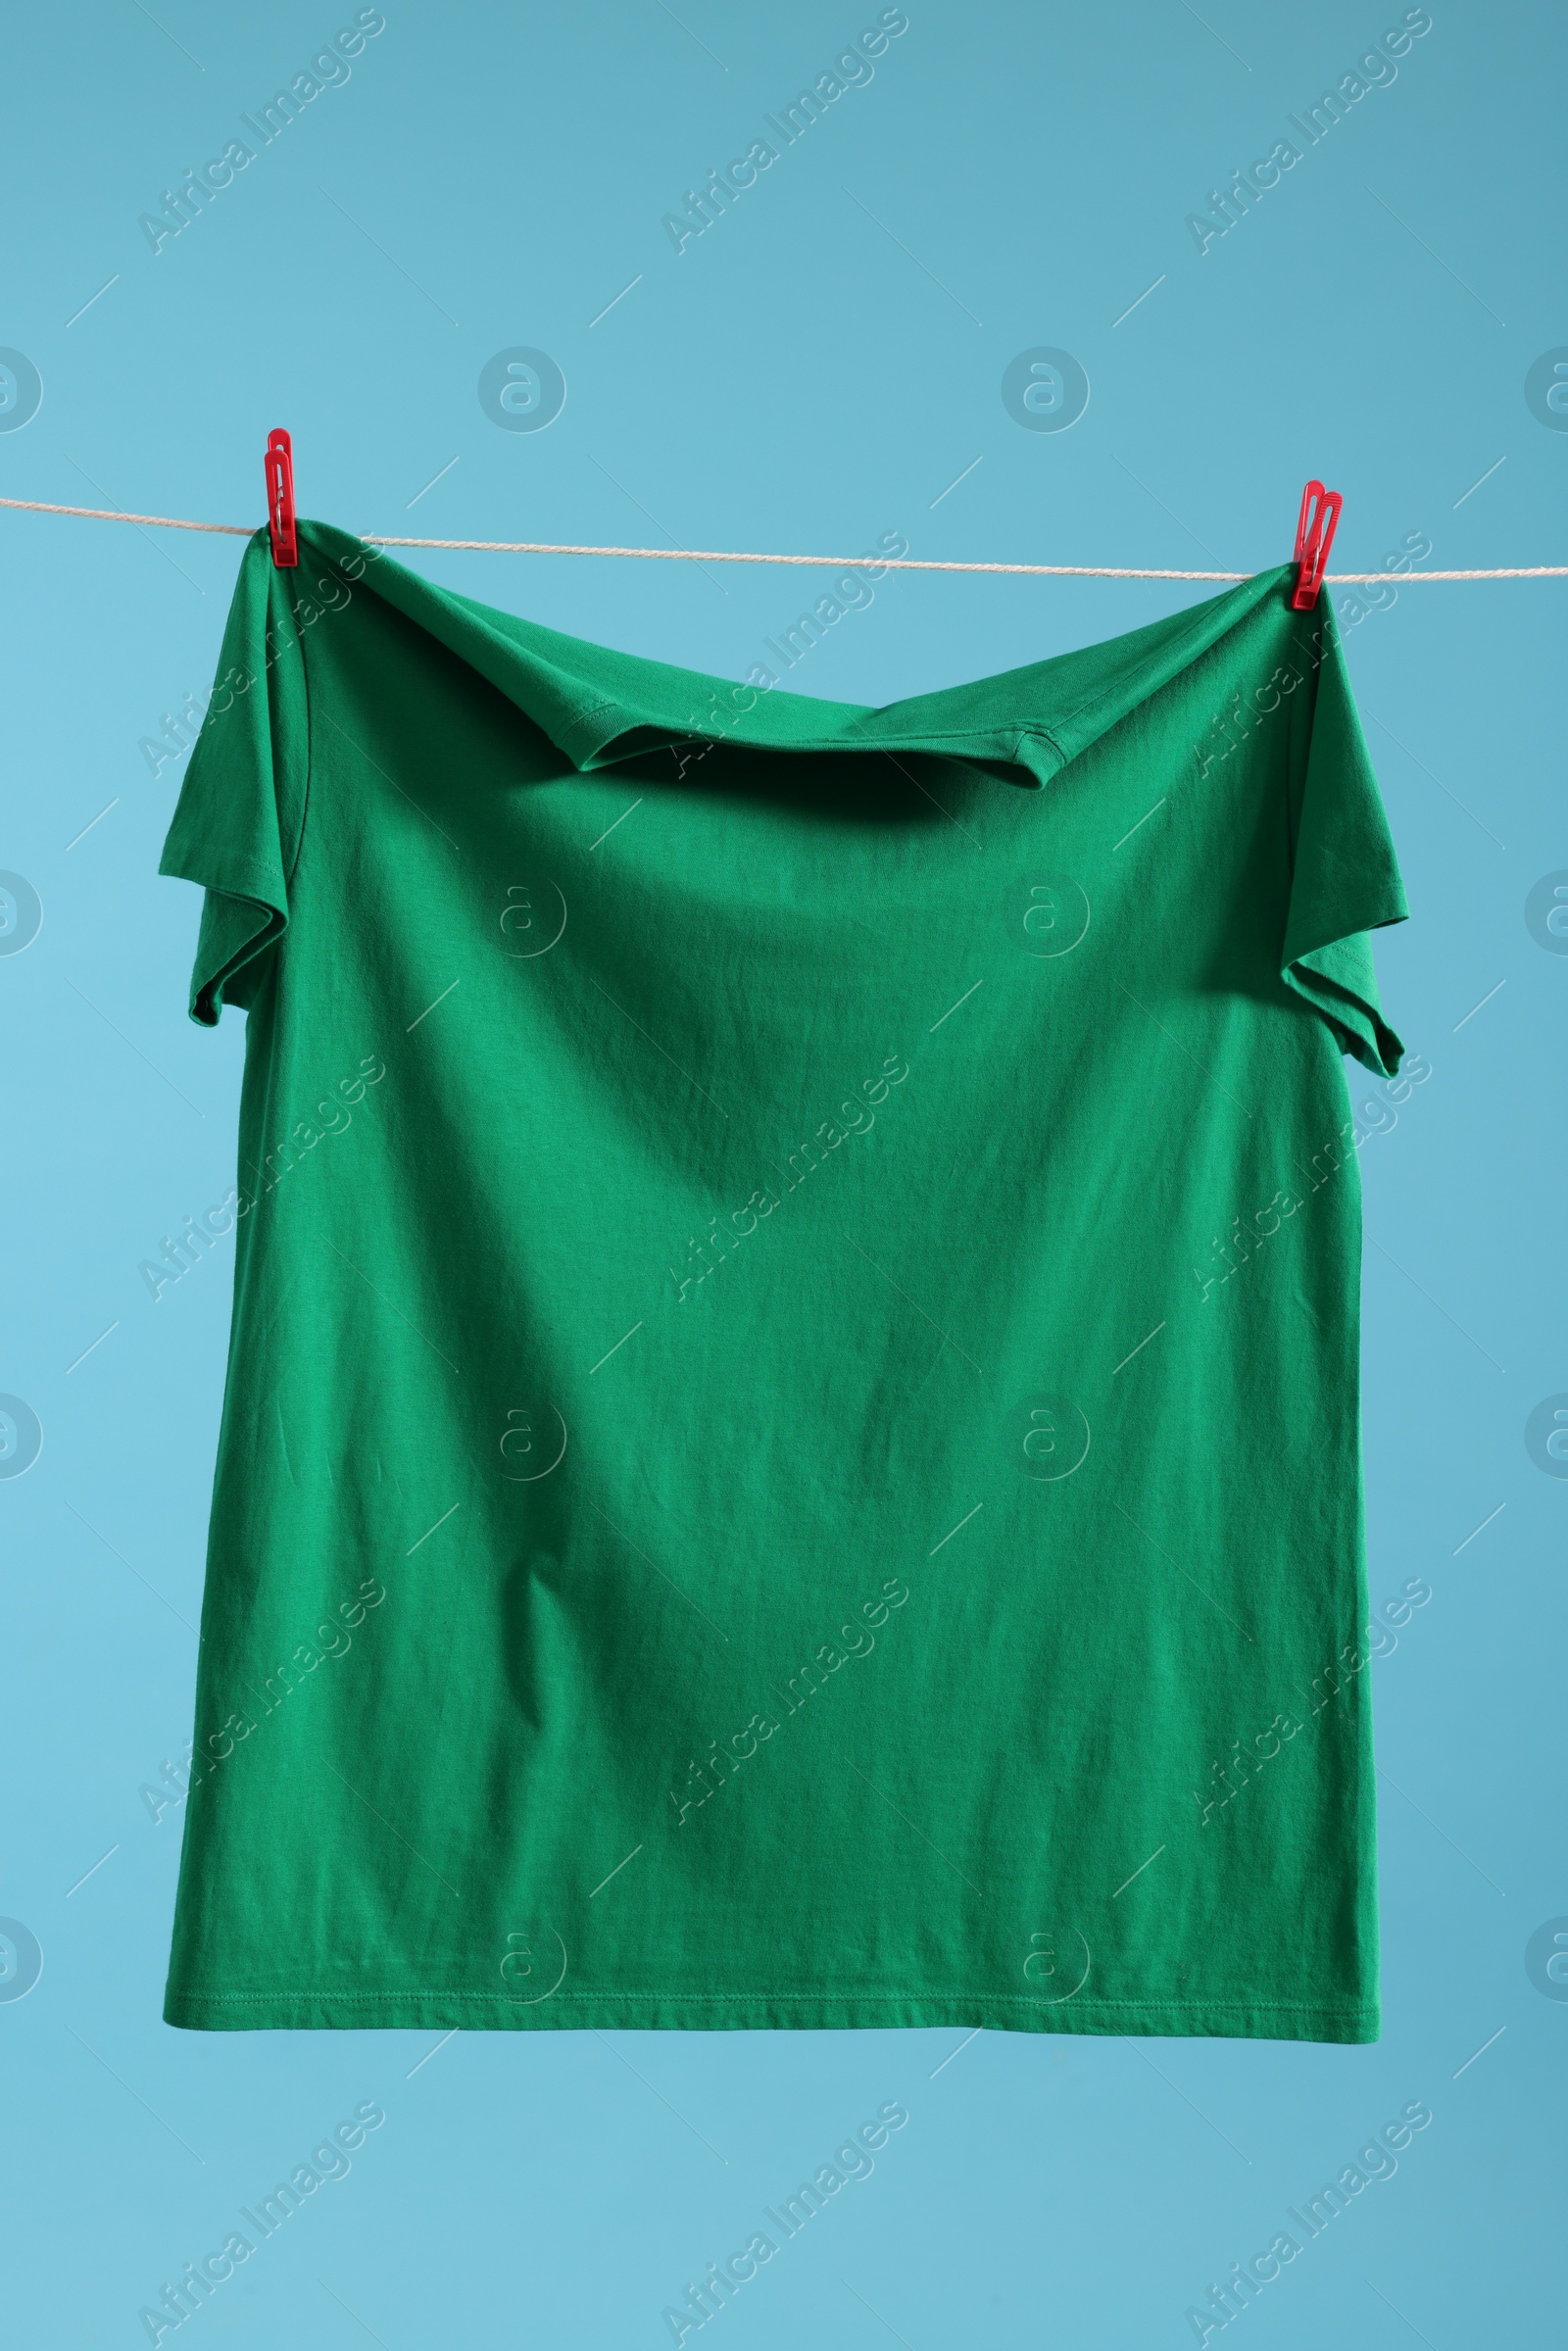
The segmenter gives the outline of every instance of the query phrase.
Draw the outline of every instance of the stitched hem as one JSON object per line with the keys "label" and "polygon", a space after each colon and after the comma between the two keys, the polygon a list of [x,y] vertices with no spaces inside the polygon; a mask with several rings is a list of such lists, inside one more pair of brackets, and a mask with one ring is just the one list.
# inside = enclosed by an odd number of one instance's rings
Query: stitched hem
{"label": "stitched hem", "polygon": [[[590,759],[617,736],[639,722],[614,698],[609,698],[579,713],[562,728],[559,747],[575,760],[580,753]],[[596,722],[612,711],[622,723],[607,732],[598,732]]]}
{"label": "stitched hem", "polygon": [[433,1988],[365,1991],[327,1989],[207,1993],[169,1989],[163,2014],[170,2025],[207,2031],[446,2029],[486,2030],[870,2030],[968,2027],[1046,2033],[1254,2038],[1364,2044],[1380,2037],[1377,2006],[1338,2006],[1250,1999],[1155,2001],[1068,1999],[1052,2003],[1013,1993],[826,1991],[600,1991],[564,1989],[531,2001],[498,1992]]}
{"label": "stitched hem", "polygon": [[[187,880],[199,887],[214,889],[221,895],[246,898],[277,911],[277,873],[249,859],[235,861],[229,849],[204,836],[190,836],[172,860],[160,863],[159,872],[162,877]],[[217,882],[209,876],[226,869],[228,878]]]}

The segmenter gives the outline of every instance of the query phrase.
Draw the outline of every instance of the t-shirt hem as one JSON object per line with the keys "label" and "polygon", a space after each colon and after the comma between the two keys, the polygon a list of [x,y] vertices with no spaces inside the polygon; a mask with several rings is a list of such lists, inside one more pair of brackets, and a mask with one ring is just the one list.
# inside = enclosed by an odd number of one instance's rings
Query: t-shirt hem
{"label": "t-shirt hem", "polygon": [[560,1992],[530,2001],[488,1991],[438,1990],[188,1992],[169,1989],[163,2015],[169,2025],[196,2031],[309,2030],[877,2030],[954,2027],[1024,2032],[1166,2037],[1227,2037],[1365,2044],[1381,2037],[1377,2006],[1326,2006],[1253,2000],[1134,2001],[1037,2001],[1024,1994],[939,1992]]}

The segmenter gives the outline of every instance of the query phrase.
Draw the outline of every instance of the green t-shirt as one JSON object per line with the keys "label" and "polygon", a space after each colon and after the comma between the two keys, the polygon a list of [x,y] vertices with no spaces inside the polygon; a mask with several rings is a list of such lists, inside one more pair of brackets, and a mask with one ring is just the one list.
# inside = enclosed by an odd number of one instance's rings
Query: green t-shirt
{"label": "green t-shirt", "polygon": [[1289,565],[1110,643],[875,710],[721,681],[580,642],[433,586],[334,528],[305,522],[297,571],[252,540],[162,869],[206,887],[192,1012],[246,1007],[233,1320],[203,1611],[193,1767],[166,2016],[183,2027],[971,2027],[1361,2041],[1378,2033],[1373,1802],[1358,1419],[1359,1187],[1342,1053],[1392,1076],[1402,1049],[1379,1014],[1367,934],[1406,909],[1329,608],[1294,612]]}

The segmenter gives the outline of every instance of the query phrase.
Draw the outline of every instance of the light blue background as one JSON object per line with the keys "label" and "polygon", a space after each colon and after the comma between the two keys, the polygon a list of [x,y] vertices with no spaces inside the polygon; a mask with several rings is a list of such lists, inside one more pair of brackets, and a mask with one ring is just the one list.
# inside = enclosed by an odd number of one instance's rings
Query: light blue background
{"label": "light blue background", "polygon": [[[230,1300],[222,1251],[152,1303],[136,1266],[230,1185],[244,1019],[205,1034],[184,1019],[197,894],[154,876],[182,763],[152,777],[138,742],[211,680],[240,542],[1,512],[7,722],[1,860],[42,895],[42,932],[1,966],[7,1259],[0,1382],[42,1416],[42,1457],[0,1492],[7,1751],[1,1906],[42,1940],[42,1980],[0,2011],[10,2341],[79,2346],[145,2341],[136,2314],[363,2099],[387,2123],[181,2332],[247,2346],[660,2345],[662,2312],[885,2099],[908,2105],[908,2127],[744,2292],[722,2323],[733,2345],[1172,2347],[1196,2339],[1183,2315],[1410,2099],[1435,2123],[1237,2322],[1252,2348],[1537,2343],[1562,2305],[1560,2123],[1567,2010],[1526,1977],[1530,1934],[1568,1909],[1561,1844],[1564,1485],[1527,1455],[1526,1416],[1568,1382],[1561,1198],[1564,957],[1526,930],[1530,886],[1564,865],[1560,582],[1412,586],[1348,636],[1415,918],[1378,943],[1386,1006],[1433,1076],[1366,1146],[1365,1421],[1373,1601],[1419,1574],[1434,1593],[1376,1671],[1387,2032],[1371,2048],[1010,2036],[948,2033],[456,2036],[385,2033],[193,2035],[159,2022],[181,1815],[152,1820],[138,1793],[190,1735],[196,1614]],[[1433,1],[1433,29],[1232,231],[1201,255],[1183,221],[1399,17],[1376,0],[1292,8],[1149,0],[1112,12],[909,0],[909,30],[711,229],[677,256],[660,222],[877,14],[849,0],[772,8],[638,0],[551,11],[396,1],[354,68],[155,258],[136,223],[354,13],[103,0],[10,21],[4,342],[42,371],[40,412],[0,441],[0,493],[220,520],[259,520],[267,429],[294,431],[301,510],[355,529],[856,555],[894,528],[918,556],[1257,569],[1289,555],[1302,480],[1317,472],[1347,498],[1334,568],[1368,569],[1416,530],[1441,567],[1560,561],[1567,440],[1526,407],[1526,367],[1568,337],[1560,260],[1563,20],[1553,8]],[[1179,585],[889,575],[791,679],[799,690],[877,703],[1105,638],[1212,592]],[[819,589],[809,572],[426,553],[407,559],[446,584],[585,637],[737,677]],[[549,351],[569,388],[549,431],[499,431],[475,396],[485,361],[516,343]],[[1071,431],[1022,431],[1001,404],[1003,368],[1035,344],[1072,351],[1093,393]]]}

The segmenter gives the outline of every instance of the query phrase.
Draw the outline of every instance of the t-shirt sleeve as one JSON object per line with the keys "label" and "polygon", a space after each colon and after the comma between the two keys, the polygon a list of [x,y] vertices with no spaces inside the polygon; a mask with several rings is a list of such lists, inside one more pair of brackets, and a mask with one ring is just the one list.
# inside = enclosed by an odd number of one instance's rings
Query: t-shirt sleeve
{"label": "t-shirt sleeve", "polygon": [[288,925],[290,885],[303,835],[309,772],[309,720],[303,655],[291,591],[293,573],[277,570],[264,530],[247,545],[227,620],[212,699],[191,758],[160,864],[161,873],[197,882],[206,891],[191,987],[189,1014],[204,1025],[217,1025],[222,1002],[249,1005],[269,953]]}
{"label": "t-shirt sleeve", "polygon": [[1325,598],[1313,615],[1303,614],[1298,672],[1304,668],[1313,685],[1294,734],[1290,792],[1291,886],[1282,959],[1282,979],[1325,1017],[1347,1052],[1378,1075],[1396,1075],[1404,1046],[1382,1016],[1374,971],[1370,933],[1407,917],[1408,910],[1391,835],[1350,689],[1332,607]]}

